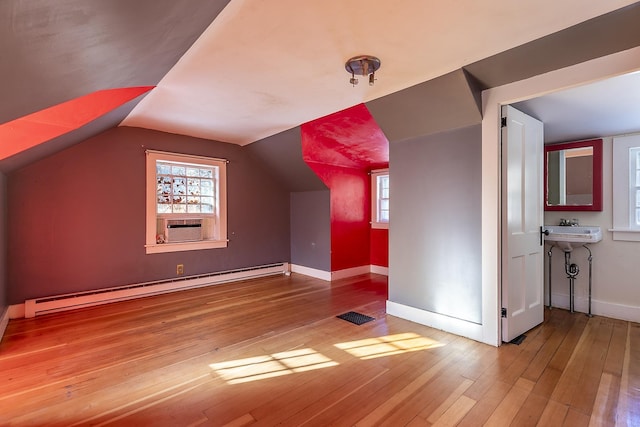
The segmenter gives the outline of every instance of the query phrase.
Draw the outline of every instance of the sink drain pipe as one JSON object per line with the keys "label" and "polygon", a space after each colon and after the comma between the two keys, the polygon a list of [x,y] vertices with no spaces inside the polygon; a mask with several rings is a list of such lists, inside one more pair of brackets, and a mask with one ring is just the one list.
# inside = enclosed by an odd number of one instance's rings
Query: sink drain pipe
{"label": "sink drain pipe", "polygon": [[569,301],[570,313],[575,313],[574,306],[575,278],[579,275],[579,268],[577,264],[571,262],[571,252],[565,250],[565,271],[569,279]]}

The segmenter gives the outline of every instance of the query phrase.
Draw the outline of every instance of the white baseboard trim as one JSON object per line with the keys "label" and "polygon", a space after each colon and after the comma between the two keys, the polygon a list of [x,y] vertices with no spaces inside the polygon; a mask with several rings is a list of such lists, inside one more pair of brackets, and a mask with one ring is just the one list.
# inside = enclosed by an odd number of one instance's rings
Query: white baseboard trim
{"label": "white baseboard trim", "polygon": [[369,274],[371,269],[370,265],[365,265],[363,266],[355,267],[341,270],[333,271],[331,273],[331,279],[332,281],[364,274]]}
{"label": "white baseboard trim", "polygon": [[476,341],[483,342],[483,329],[482,325],[450,317],[420,309],[397,303],[387,300],[386,305],[387,314],[391,315],[447,332],[469,338]]}
{"label": "white baseboard trim", "polygon": [[9,315],[9,307],[6,307],[0,317],[0,342],[2,339],[4,334],[10,318]]}
{"label": "white baseboard trim", "polygon": [[388,267],[374,265],[370,265],[370,271],[371,273],[383,275],[388,276]]}
{"label": "white baseboard trim", "polygon": [[297,273],[329,282],[332,278],[331,276],[331,272],[316,269],[298,265],[290,264],[291,272],[293,273]]}
{"label": "white baseboard trim", "polygon": [[[634,322],[640,322],[640,307],[634,306],[630,306],[592,299],[592,314],[609,318]],[[569,296],[562,294],[553,294],[552,301],[552,306],[558,308],[569,309]],[[574,298],[574,310],[581,313],[588,313],[588,298],[580,296]]]}
{"label": "white baseboard trim", "polygon": [[291,272],[301,274],[322,280],[329,281],[337,280],[364,274],[371,273],[388,276],[388,267],[372,265],[368,265],[330,272],[311,268],[294,264],[290,264]]}
{"label": "white baseboard trim", "polygon": [[16,304],[9,306],[8,310],[9,318],[10,319],[15,319],[24,318],[25,316],[25,304],[23,303],[19,303],[21,304]]}

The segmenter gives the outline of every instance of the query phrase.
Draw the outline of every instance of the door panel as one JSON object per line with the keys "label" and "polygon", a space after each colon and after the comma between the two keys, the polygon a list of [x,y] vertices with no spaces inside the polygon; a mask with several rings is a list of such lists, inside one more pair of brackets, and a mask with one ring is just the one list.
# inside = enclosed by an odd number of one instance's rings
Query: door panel
{"label": "door panel", "polygon": [[543,219],[543,123],[509,106],[504,106],[503,117],[506,121],[502,129],[503,187],[502,260],[502,307],[506,309],[506,317],[502,318],[502,341],[509,341],[541,323],[544,316],[543,291],[543,247],[540,243],[540,229]]}

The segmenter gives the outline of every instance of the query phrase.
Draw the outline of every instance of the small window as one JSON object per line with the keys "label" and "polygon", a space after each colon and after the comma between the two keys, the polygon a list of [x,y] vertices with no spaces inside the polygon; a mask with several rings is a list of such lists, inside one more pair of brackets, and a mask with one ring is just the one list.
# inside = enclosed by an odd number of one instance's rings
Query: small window
{"label": "small window", "polygon": [[387,168],[383,170],[376,170],[371,172],[372,202],[372,212],[371,216],[372,228],[388,228],[389,224],[390,189],[389,184],[389,173]]}
{"label": "small window", "polygon": [[157,253],[227,247],[226,221],[226,160],[153,151],[149,150],[147,154],[147,202],[146,253]]}
{"label": "small window", "polygon": [[613,240],[640,241],[640,134],[625,136],[613,138]]}
{"label": "small window", "polygon": [[640,147],[633,147],[629,149],[629,227],[632,229],[636,229],[640,230]]}

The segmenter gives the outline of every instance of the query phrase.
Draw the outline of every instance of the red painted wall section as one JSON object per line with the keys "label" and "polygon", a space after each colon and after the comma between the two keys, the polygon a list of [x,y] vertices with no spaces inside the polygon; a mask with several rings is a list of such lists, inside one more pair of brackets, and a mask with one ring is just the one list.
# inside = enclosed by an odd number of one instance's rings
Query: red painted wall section
{"label": "red painted wall section", "polygon": [[151,90],[154,86],[145,86],[102,90],[86,95],[25,116],[0,125],[0,160],[11,156],[79,128],[88,123],[143,94]]}
{"label": "red painted wall section", "polygon": [[305,161],[323,181],[330,190],[331,212],[331,271],[335,271],[372,264],[372,256],[375,252],[376,265],[388,266],[388,260],[383,264],[377,264],[388,257],[388,244],[384,244],[388,237],[376,233],[374,240],[370,225],[371,203],[370,170],[388,166],[388,140],[363,103],[348,109],[301,125],[302,153]]}
{"label": "red painted wall section", "polygon": [[388,229],[372,229],[370,231],[370,261],[371,265],[383,267],[388,267]]}

